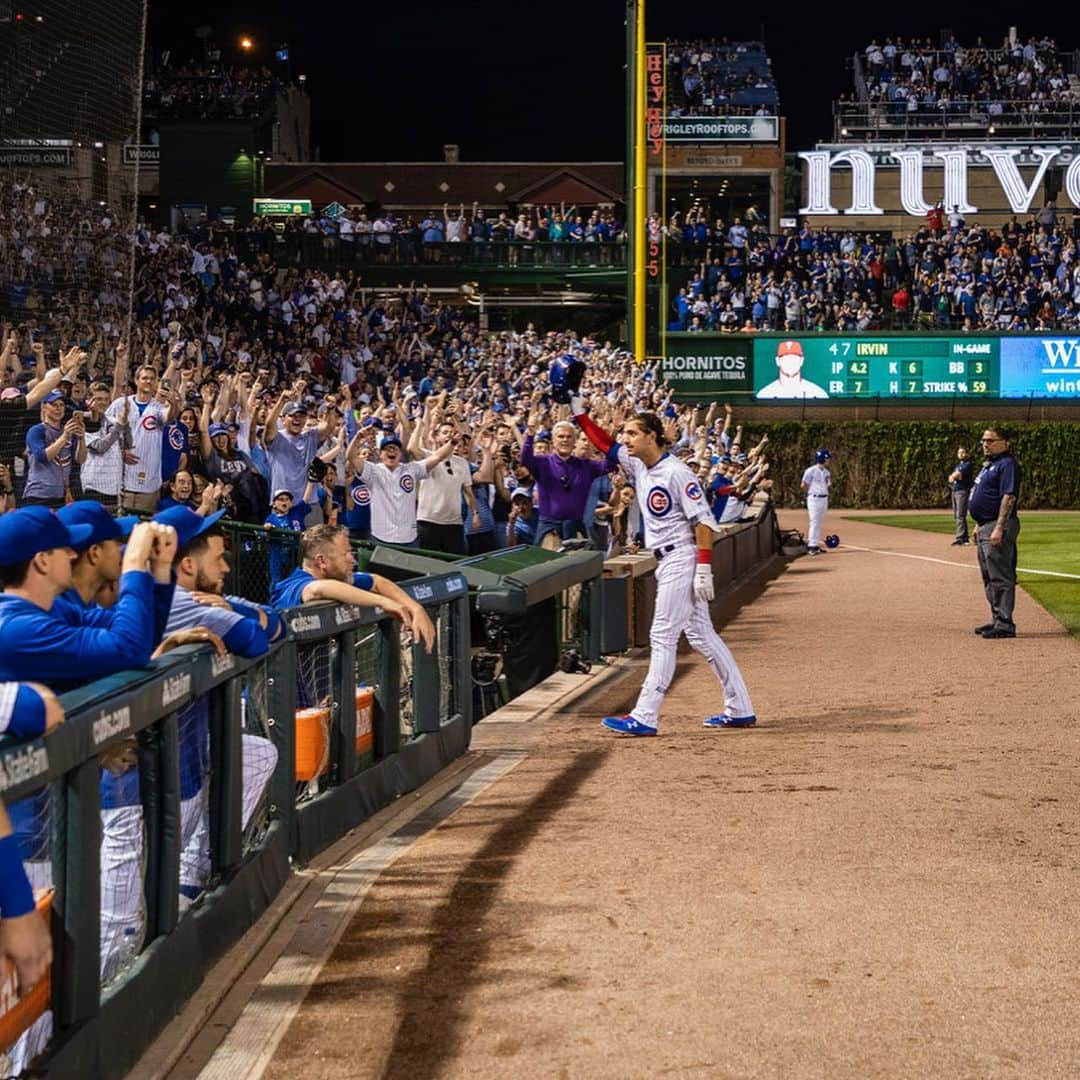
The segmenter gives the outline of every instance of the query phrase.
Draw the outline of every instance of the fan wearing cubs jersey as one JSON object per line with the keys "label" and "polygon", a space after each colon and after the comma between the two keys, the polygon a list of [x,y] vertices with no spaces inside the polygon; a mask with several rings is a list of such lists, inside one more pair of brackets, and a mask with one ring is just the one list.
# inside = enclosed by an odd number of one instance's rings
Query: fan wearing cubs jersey
{"label": "fan wearing cubs jersey", "polygon": [[645,543],[658,559],[655,611],[650,633],[651,656],[649,670],[633,710],[626,716],[604,718],[603,725],[613,731],[634,736],[656,736],[660,709],[675,671],[678,641],[684,632],[690,644],[705,657],[723,686],[724,711],[703,721],[709,728],[745,728],[757,723],[749,693],[735,660],[713,626],[708,606],[714,596],[712,565],[713,517],[693,471],[666,450],[662,421],[653,413],[639,413],[624,424],[619,443],[585,416],[582,398],[575,396],[571,404],[574,418],[591,442],[627,473],[636,490],[645,532]]}
{"label": "fan wearing cubs jersey", "polygon": [[[151,513],[156,509],[162,483],[163,431],[172,407],[158,396],[158,380],[156,370],[147,364],[138,369],[135,376],[136,394],[114,400],[106,412],[106,418],[113,423],[127,423],[130,430],[131,450],[137,462],[125,465],[120,502],[121,513],[130,511]],[[167,374],[173,370],[171,364]]]}
{"label": "fan wearing cubs jersey", "polygon": [[[415,547],[418,535],[417,516],[417,502],[418,484],[434,468],[450,457],[454,449],[454,442],[448,442],[420,462],[403,463],[401,440],[395,435],[388,435],[381,440],[379,446],[379,462],[363,461],[358,476],[370,491],[371,501],[371,539],[377,542]],[[351,449],[355,454],[355,445]]]}

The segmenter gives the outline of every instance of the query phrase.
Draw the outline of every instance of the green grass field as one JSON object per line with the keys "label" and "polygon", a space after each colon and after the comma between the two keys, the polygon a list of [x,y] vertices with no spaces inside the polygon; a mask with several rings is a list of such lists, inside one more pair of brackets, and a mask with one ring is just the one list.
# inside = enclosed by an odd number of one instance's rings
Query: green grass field
{"label": "green grass field", "polygon": [[[1021,529],[1018,548],[1019,584],[1077,637],[1080,638],[1080,580],[1047,577],[1024,572],[1024,568],[1080,575],[1080,515],[1074,513],[1021,513]],[[843,514],[873,524],[953,535],[955,528],[952,514],[879,515]]]}

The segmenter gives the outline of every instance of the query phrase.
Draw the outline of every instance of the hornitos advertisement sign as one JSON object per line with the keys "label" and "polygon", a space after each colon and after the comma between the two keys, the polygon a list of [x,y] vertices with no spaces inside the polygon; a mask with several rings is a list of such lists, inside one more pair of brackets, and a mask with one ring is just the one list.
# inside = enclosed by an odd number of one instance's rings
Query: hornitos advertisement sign
{"label": "hornitos advertisement sign", "polygon": [[312,211],[312,201],[308,199],[291,199],[253,198],[253,210],[256,215],[271,216],[283,216],[310,215]]}
{"label": "hornitos advertisement sign", "polygon": [[664,121],[664,138],[670,142],[777,142],[779,138],[779,120],[776,116],[688,117],[669,117]]}
{"label": "hornitos advertisement sign", "polygon": [[875,335],[812,335],[739,337],[713,334],[668,334],[667,354],[662,363],[663,378],[679,398],[696,400],[723,399],[730,395],[741,395],[765,403],[847,401],[863,399],[985,399],[1019,397],[1075,401],[1080,399],[1080,337],[898,334]]}
{"label": "hornitos advertisement sign", "polygon": [[680,395],[701,399],[712,395],[721,396],[749,392],[752,388],[752,342],[748,339],[739,339],[724,335],[669,335],[667,341],[667,354],[661,362],[664,380]]}
{"label": "hornitos advertisement sign", "polygon": [[[799,210],[800,215],[880,215],[886,213],[876,202],[876,174],[883,167],[900,172],[900,202],[903,212],[914,217],[923,217],[933,208],[924,195],[924,173],[926,169],[944,169],[942,202],[947,209],[957,205],[962,215],[976,214],[980,209],[968,199],[968,175],[975,170],[991,170],[1013,214],[1027,214],[1041,191],[1049,168],[1063,168],[1063,193],[1074,207],[1080,208],[1080,144],[992,146],[983,144],[928,148],[898,145],[868,148],[840,147],[801,152],[808,203]],[[831,178],[837,168],[851,170],[851,205],[841,211],[832,203]]]}

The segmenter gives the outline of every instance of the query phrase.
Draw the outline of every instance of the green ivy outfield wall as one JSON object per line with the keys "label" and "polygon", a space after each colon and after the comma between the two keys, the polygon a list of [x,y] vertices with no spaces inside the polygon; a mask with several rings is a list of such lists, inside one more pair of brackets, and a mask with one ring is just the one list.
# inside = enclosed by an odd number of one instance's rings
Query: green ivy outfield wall
{"label": "green ivy outfield wall", "polygon": [[[967,448],[976,464],[982,459],[978,441],[985,424],[942,421],[823,421],[747,422],[744,442],[749,445],[768,433],[770,469],[776,505],[789,507],[801,504],[800,479],[818,447],[827,447],[833,455],[830,504],[850,508],[946,508],[950,505],[947,477],[955,461],[958,446]],[[1064,422],[1005,424],[1022,471],[1021,507],[1031,509],[1080,509],[1080,425]]]}
{"label": "green ivy outfield wall", "polygon": [[915,332],[866,334],[765,334],[668,333],[661,370],[680,400],[741,399],[747,403],[799,406],[843,402],[850,404],[881,402],[930,403],[944,401],[976,404],[986,400],[1028,400],[1065,405],[1080,404],[1080,335],[1010,335]]}

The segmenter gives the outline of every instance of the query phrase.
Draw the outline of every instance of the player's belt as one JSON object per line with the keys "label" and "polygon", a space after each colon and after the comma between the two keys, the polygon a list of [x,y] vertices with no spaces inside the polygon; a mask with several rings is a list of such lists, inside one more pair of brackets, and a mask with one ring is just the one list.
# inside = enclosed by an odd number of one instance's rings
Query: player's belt
{"label": "player's belt", "polygon": [[825,498],[827,497],[827,494],[824,494],[812,493],[810,497]]}
{"label": "player's belt", "polygon": [[667,555],[673,552],[683,545],[673,543],[657,549],[654,549],[652,553],[658,561],[662,559]]}

